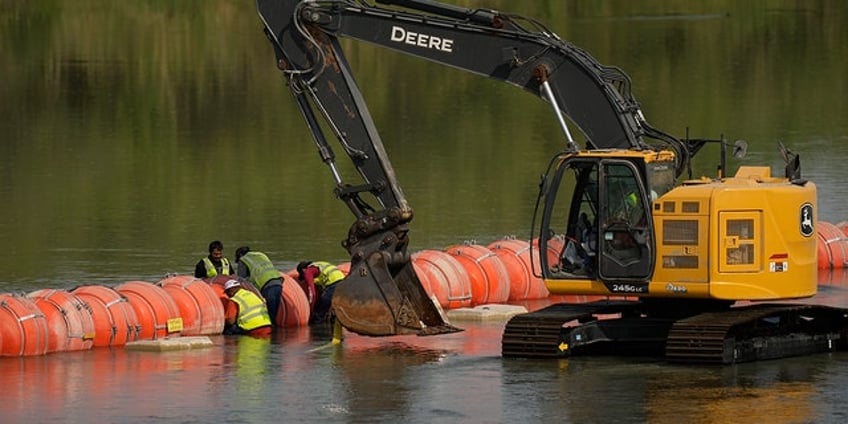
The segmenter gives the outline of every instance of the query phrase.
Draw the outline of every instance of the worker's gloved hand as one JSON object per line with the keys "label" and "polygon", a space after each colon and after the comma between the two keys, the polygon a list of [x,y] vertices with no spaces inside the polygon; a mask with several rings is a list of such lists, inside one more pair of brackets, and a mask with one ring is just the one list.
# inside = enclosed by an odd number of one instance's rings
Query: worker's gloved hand
{"label": "worker's gloved hand", "polygon": [[241,333],[241,329],[239,328],[237,324],[228,324],[224,326],[223,334],[226,335],[236,335]]}

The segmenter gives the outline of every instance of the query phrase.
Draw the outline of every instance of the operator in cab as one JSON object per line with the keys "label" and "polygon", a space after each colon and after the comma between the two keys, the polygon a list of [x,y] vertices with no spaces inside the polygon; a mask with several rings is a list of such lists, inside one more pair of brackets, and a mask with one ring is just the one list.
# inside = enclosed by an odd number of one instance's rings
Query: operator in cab
{"label": "operator in cab", "polygon": [[235,253],[237,268],[237,275],[242,278],[249,280],[260,292],[265,299],[268,311],[271,317],[272,323],[276,324],[276,318],[280,309],[282,294],[282,286],[283,282],[282,275],[275,267],[266,254],[258,251],[251,251],[248,246],[242,246],[237,249]]}
{"label": "operator in cab", "polygon": [[243,288],[240,282],[235,279],[230,279],[224,285],[224,291],[228,298],[225,310],[225,322],[224,335],[246,335],[254,337],[269,337],[272,332],[272,325],[269,313],[264,301],[252,291]]}
{"label": "operator in cab", "polygon": [[204,279],[211,279],[220,275],[233,275],[234,271],[228,259],[224,257],[223,252],[224,247],[221,241],[215,240],[209,243],[208,249],[209,253],[207,257],[202,258],[196,265],[194,275],[195,278]]}
{"label": "operator in cab", "polygon": [[297,265],[298,281],[302,287],[313,287],[316,292],[317,296],[309,321],[310,324],[324,323],[329,321],[330,318],[329,314],[332,304],[332,298],[337,283],[346,277],[345,273],[334,265],[323,261],[302,261]]}

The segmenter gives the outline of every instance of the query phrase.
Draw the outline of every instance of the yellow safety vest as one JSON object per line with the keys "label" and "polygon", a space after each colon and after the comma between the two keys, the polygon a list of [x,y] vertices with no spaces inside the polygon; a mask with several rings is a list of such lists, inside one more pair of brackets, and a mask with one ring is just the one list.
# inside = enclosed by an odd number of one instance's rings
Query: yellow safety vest
{"label": "yellow safety vest", "polygon": [[239,307],[239,311],[237,319],[238,326],[243,330],[248,331],[261,327],[271,325],[271,321],[270,316],[264,301],[251,291],[244,289],[239,289],[231,299],[237,303]]}
{"label": "yellow safety vest", "polygon": [[[213,263],[208,257],[204,257],[203,260],[205,266],[206,272],[206,277],[209,278],[215,277],[218,275],[217,270]],[[229,275],[230,265],[226,258],[221,258],[222,268],[222,275]]]}
{"label": "yellow safety vest", "polygon": [[345,278],[345,274],[334,265],[323,261],[312,262],[312,265],[318,267],[321,273],[315,278],[315,284],[324,287],[329,286]]}
{"label": "yellow safety vest", "polygon": [[265,253],[250,251],[240,258],[240,261],[244,262],[250,272],[249,279],[255,286],[261,290],[268,281],[275,278],[281,278],[281,274],[279,270],[276,269]]}

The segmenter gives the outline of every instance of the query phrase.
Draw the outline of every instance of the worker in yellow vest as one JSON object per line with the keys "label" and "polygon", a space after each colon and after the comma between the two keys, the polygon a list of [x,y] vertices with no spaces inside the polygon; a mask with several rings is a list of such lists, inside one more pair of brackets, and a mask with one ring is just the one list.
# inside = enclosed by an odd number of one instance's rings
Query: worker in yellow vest
{"label": "worker in yellow vest", "polygon": [[255,337],[266,337],[272,334],[272,325],[268,310],[263,300],[250,290],[244,289],[239,281],[235,279],[230,279],[224,285],[224,290],[229,299],[225,308],[225,323],[224,334],[243,334]]}
{"label": "worker in yellow vest", "polygon": [[329,262],[319,261],[302,261],[297,265],[298,280],[304,282],[308,286],[314,285],[318,293],[317,300],[310,316],[310,324],[326,322],[330,319],[329,313],[331,308],[333,294],[337,283],[346,277],[345,273]]}
{"label": "worker in yellow vest", "polygon": [[235,253],[237,268],[236,274],[240,277],[249,280],[260,292],[266,302],[267,308],[274,326],[280,324],[279,314],[282,296],[282,287],[283,281],[281,272],[277,270],[266,254],[258,251],[251,251],[248,246],[242,246],[237,249]]}
{"label": "worker in yellow vest", "polygon": [[204,279],[211,279],[219,275],[233,275],[234,271],[228,259],[224,257],[223,252],[224,247],[221,241],[216,240],[209,243],[209,255],[201,259],[196,265],[194,274],[195,278]]}

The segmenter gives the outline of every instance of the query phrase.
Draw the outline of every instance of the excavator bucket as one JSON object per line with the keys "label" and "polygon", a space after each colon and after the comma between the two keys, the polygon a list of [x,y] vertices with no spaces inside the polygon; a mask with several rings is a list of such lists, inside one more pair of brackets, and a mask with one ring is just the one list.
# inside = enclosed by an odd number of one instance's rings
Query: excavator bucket
{"label": "excavator bucket", "polygon": [[347,329],[356,333],[369,336],[385,336],[409,334],[434,335],[457,332],[463,330],[447,323],[438,308],[428,296],[414,270],[408,255],[397,264],[393,263],[391,254],[384,251],[375,251],[365,258],[352,264],[347,278],[339,283],[333,295],[332,306],[337,320]]}

